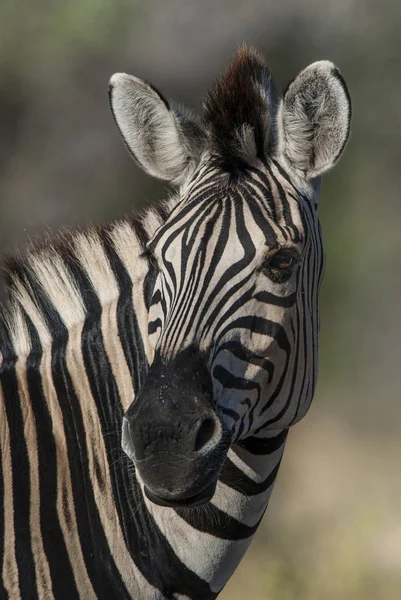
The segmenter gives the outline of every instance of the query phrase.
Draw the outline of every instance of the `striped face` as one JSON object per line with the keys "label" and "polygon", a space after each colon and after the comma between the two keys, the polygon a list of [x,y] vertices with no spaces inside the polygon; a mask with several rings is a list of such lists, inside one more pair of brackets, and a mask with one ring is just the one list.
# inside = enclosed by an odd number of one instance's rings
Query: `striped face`
{"label": "striped face", "polygon": [[272,161],[250,170],[230,186],[225,175],[210,167],[201,169],[183,198],[148,246],[158,269],[149,316],[149,334],[156,353],[167,364],[186,349],[192,348],[204,355],[211,375],[216,410],[235,441],[268,429],[282,429],[299,420],[306,412],[313,396],[317,371],[318,319],[318,292],[324,260],[315,200],[301,196],[278,163]]}
{"label": "striped face", "polygon": [[211,498],[230,443],[236,443],[250,436],[269,437],[271,431],[281,431],[300,419],[307,411],[314,393],[317,371],[318,319],[318,291],[324,263],[317,212],[317,181],[340,157],[348,136],[350,120],[349,96],[341,75],[332,63],[323,61],[310,65],[292,81],[280,102],[266,63],[256,52],[243,47],[205,100],[201,119],[173,106],[153,86],[123,73],[112,76],[110,98],[116,122],[132,155],[147,172],[178,185],[180,201],[146,247],[156,275],[149,313],[149,337],[156,354],[143,387],[125,415],[122,445],[136,466],[148,497],[159,504],[192,506]]}

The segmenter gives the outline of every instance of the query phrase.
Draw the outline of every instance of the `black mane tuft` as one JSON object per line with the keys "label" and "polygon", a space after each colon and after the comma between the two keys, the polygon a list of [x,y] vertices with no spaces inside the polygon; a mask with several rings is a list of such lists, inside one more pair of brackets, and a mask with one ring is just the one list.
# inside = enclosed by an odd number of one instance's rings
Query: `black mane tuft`
{"label": "black mane tuft", "polygon": [[243,45],[230,65],[205,99],[203,117],[209,135],[212,151],[222,167],[229,171],[242,170],[257,158],[262,158],[266,152],[266,147],[274,133],[274,115],[276,106],[275,91],[267,63],[263,57],[254,49]]}

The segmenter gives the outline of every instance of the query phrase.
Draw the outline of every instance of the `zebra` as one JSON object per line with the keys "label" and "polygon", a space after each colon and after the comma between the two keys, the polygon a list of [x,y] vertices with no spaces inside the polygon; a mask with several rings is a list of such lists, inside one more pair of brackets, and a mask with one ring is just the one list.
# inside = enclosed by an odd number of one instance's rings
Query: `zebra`
{"label": "zebra", "polygon": [[244,45],[204,100],[201,118],[169,102],[153,85],[127,74],[114,74],[110,81],[110,104],[118,129],[135,162],[148,173],[176,186],[171,197],[139,214],[114,222],[41,239],[5,261],[9,298],[2,308],[0,324],[0,518],[0,599],[62,599],[209,600],[217,597],[243,557],[264,514],[280,465],[288,430],[306,414],[315,391],[318,363],[318,292],[324,268],[324,256],[317,210],[321,176],[338,161],[349,135],[351,112],[349,93],[339,70],[328,60],[306,66],[279,97],[265,59],[254,49]]}

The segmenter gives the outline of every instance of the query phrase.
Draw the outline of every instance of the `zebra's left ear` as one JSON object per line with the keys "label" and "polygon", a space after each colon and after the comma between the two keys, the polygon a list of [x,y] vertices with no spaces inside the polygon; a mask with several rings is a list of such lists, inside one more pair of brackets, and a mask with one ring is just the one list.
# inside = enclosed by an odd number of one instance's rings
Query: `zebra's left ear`
{"label": "zebra's left ear", "polygon": [[308,180],[316,177],[324,173],[334,165],[341,155],[349,135],[351,115],[351,105],[350,98],[346,84],[340,73],[333,63],[326,61],[320,61],[312,64],[302,71],[290,84],[285,92],[278,118],[279,146],[279,151],[293,168]]}
{"label": "zebra's left ear", "polygon": [[151,175],[179,185],[192,173],[199,161],[204,146],[205,136],[202,128],[197,119],[189,113],[171,106],[158,90],[146,82],[135,77],[122,73],[117,73],[110,79],[109,92],[110,104],[115,120],[127,147],[134,158],[143,169]]}

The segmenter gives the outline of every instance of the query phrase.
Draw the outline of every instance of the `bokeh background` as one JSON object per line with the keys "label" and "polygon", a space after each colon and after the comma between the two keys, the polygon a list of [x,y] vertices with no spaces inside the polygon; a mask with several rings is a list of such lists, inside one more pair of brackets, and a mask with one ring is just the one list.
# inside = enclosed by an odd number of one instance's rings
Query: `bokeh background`
{"label": "bokeh background", "polygon": [[328,261],[322,296],[321,372],[316,397],[308,416],[293,429],[269,509],[248,554],[221,596],[223,600],[314,600],[397,599],[401,597],[401,223],[400,175],[401,163],[401,3],[397,0],[298,0],[271,2],[264,0],[70,0],[64,3],[47,0],[0,0],[0,253],[8,253],[32,236],[61,224],[73,225],[116,218],[167,194],[166,186],[143,175],[131,161],[120,140],[108,109],[107,82],[113,71],[126,71],[154,82],[165,94],[198,109],[204,92],[244,40],[256,45],[268,58],[280,89],[308,63],[328,57],[342,69],[353,99],[352,139],[340,164],[324,181],[321,199],[321,216]]}

